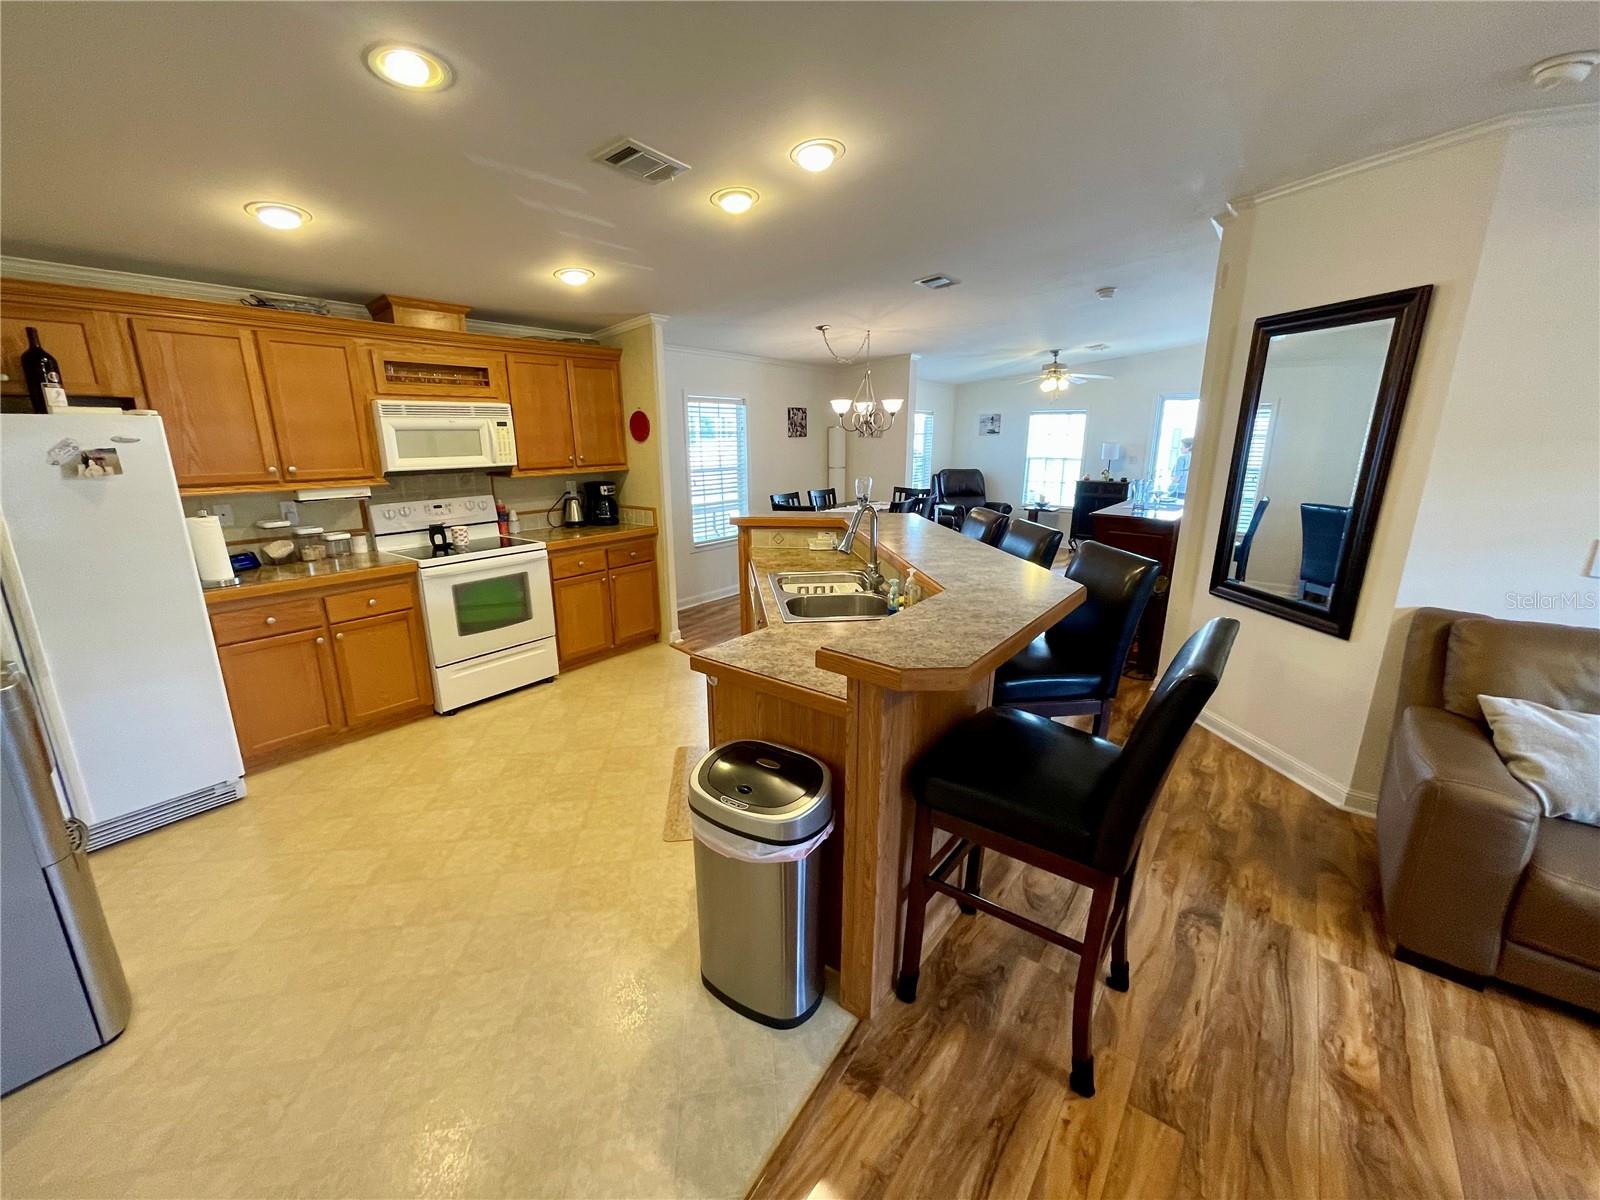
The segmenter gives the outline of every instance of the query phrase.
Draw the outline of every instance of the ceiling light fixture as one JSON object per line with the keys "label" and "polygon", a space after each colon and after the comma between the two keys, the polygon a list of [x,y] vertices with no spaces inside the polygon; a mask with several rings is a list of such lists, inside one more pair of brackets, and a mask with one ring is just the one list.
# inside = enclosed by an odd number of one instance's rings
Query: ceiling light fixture
{"label": "ceiling light fixture", "polygon": [[1536,89],[1545,90],[1569,84],[1577,84],[1586,81],[1600,63],[1600,50],[1588,50],[1554,56],[1540,61],[1530,68],[1530,78]]}
{"label": "ceiling light fixture", "polygon": [[791,159],[804,170],[815,173],[826,170],[845,153],[844,144],[834,139],[820,138],[805,141],[794,147],[790,153]]}
{"label": "ceiling light fixture", "polygon": [[453,71],[444,60],[419,48],[395,44],[383,44],[370,48],[365,55],[366,65],[381,79],[393,85],[415,91],[441,90],[453,82]]}
{"label": "ceiling light fixture", "polygon": [[276,230],[290,230],[298,228],[312,221],[312,216],[307,210],[291,205],[277,202],[253,201],[244,206],[246,212],[255,217],[262,223]]}
{"label": "ceiling light fixture", "polygon": [[710,196],[710,201],[725,212],[736,215],[748,212],[759,199],[759,194],[753,189],[742,187],[731,187],[718,190]]}
{"label": "ceiling light fixture", "polygon": [[579,267],[570,267],[557,270],[553,274],[555,278],[567,285],[577,287],[585,284],[595,277],[595,273],[591,270]]}
{"label": "ceiling light fixture", "polygon": [[904,398],[887,398],[880,401],[874,393],[870,363],[870,328],[866,333],[857,351],[848,356],[842,356],[832,347],[828,337],[829,325],[816,326],[833,360],[842,365],[851,365],[859,358],[864,358],[867,364],[863,378],[851,398],[840,397],[830,400],[830,406],[838,419],[839,427],[863,437],[879,438],[893,427],[895,417],[904,405]]}
{"label": "ceiling light fixture", "polygon": [[1046,394],[1067,392],[1072,385],[1091,380],[1108,380],[1113,377],[1104,375],[1075,372],[1059,361],[1060,349],[1050,350],[1052,357],[1051,362],[1045,365],[1038,376],[1020,382],[1025,383],[1037,382],[1039,390]]}

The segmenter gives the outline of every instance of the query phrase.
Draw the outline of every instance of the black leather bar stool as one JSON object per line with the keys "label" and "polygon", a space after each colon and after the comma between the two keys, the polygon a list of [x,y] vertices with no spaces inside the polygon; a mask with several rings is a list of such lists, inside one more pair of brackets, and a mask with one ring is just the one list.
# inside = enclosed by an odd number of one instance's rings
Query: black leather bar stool
{"label": "black leather bar stool", "polygon": [[960,528],[962,534],[988,545],[994,546],[998,544],[1005,533],[1010,518],[994,509],[978,506],[967,511]]}
{"label": "black leather bar stool", "polygon": [[1034,564],[1050,568],[1062,540],[1062,531],[1056,528],[1021,518],[1011,518],[998,544],[1000,549]]}
{"label": "black leather bar stool", "polygon": [[[909,776],[916,803],[906,925],[897,995],[908,1004],[916,999],[926,907],[934,891],[954,897],[965,911],[981,910],[1080,956],[1074,988],[1070,1086],[1082,1096],[1094,1095],[1091,1023],[1096,974],[1109,941],[1111,960],[1107,984],[1120,992],[1128,989],[1127,919],[1142,835],[1148,815],[1185,736],[1218,685],[1240,623],[1219,616],[1191,636],[1170,664],[1123,747],[1033,714],[991,707],[958,724],[914,763]],[[985,899],[971,861],[985,847],[1092,889],[1084,939],[1074,939]],[[964,888],[950,883],[947,878],[964,857],[970,861]],[[934,860],[934,829],[951,833]]]}
{"label": "black leather bar stool", "polygon": [[1083,585],[1088,593],[1084,603],[996,670],[992,700],[995,705],[1019,708],[1044,716],[1094,714],[1093,734],[1104,737],[1132,639],[1155,585],[1160,565],[1153,560],[1092,541],[1084,541],[1066,570],[1065,577]]}
{"label": "black leather bar stool", "polygon": [[774,512],[805,512],[814,511],[813,507],[804,503],[801,499],[798,491],[770,494],[771,507]]}
{"label": "black leather bar stool", "polygon": [[821,511],[838,507],[836,492],[835,488],[809,489],[809,499],[814,510]]}

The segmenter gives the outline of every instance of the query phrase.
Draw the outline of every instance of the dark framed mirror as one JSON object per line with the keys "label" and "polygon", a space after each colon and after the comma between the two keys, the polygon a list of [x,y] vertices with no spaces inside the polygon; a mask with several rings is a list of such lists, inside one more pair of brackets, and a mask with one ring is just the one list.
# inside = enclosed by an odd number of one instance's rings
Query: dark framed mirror
{"label": "dark framed mirror", "polygon": [[1432,290],[1430,285],[1257,319],[1254,329],[1212,573],[1211,594],[1343,638],[1349,638]]}

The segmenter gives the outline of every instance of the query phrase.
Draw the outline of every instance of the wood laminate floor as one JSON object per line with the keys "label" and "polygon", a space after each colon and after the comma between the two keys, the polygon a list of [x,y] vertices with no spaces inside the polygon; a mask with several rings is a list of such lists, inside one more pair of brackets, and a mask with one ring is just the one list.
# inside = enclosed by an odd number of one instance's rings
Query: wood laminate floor
{"label": "wood laminate floor", "polygon": [[680,610],[678,614],[679,641],[672,643],[675,648],[691,654],[740,635],[739,596],[733,596]]}
{"label": "wood laminate floor", "polygon": [[[1585,1017],[1497,989],[1479,992],[1394,961],[1383,936],[1372,822],[1337,811],[1204,730],[1195,729],[1150,821],[1130,930],[1131,992],[1099,991],[1095,1020],[1098,1095],[1085,1100],[1067,1090],[1073,956],[988,917],[963,918],[925,964],[917,1004],[896,1003],[858,1027],[770,1157],[752,1197],[1012,1197],[1592,1197],[1600,1195],[1600,1029]],[[1001,903],[1080,932],[1088,899],[1072,884],[1018,866],[998,889]],[[1150,686],[1130,684],[1132,709]],[[1123,711],[1113,732],[1120,741],[1129,718]]]}

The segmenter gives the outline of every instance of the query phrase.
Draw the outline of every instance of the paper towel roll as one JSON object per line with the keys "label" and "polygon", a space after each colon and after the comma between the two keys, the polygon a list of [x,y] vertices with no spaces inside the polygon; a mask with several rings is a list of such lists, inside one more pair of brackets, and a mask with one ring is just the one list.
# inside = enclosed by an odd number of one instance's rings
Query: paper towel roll
{"label": "paper towel roll", "polygon": [[216,584],[233,582],[235,576],[219,518],[215,516],[186,517],[186,526],[196,566],[203,583]]}

